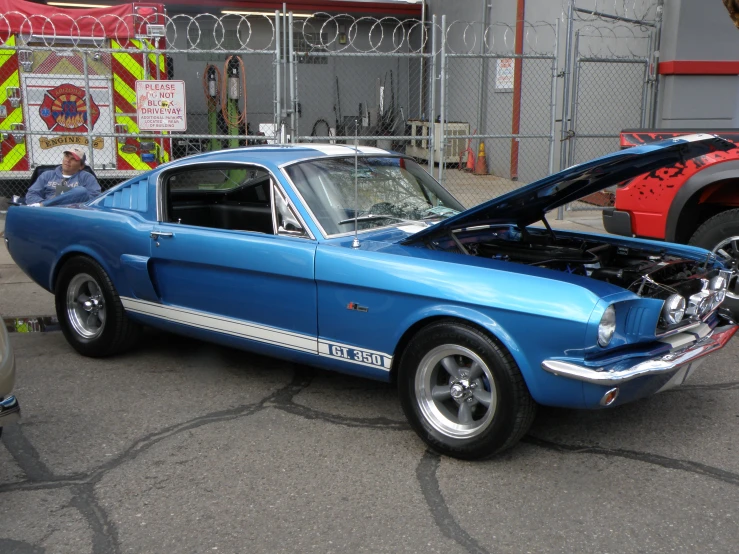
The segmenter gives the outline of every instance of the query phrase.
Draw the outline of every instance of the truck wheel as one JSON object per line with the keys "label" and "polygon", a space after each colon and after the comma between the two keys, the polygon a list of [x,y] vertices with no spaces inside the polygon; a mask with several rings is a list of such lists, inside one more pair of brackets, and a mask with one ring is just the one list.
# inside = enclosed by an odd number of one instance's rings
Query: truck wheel
{"label": "truck wheel", "polygon": [[400,362],[398,380],[401,404],[406,416],[414,430],[431,448],[442,454],[464,459],[477,459],[491,456],[515,445],[528,430],[535,416],[536,405],[515,362],[509,353],[490,337],[474,327],[448,321],[435,323],[421,330],[413,339],[403,354]]}
{"label": "truck wheel", "polygon": [[67,340],[73,348],[83,355],[93,357],[101,357],[111,355],[127,349],[134,343],[141,328],[128,318],[118,295],[107,274],[97,262],[85,256],[77,256],[67,261],[60,270],[55,287],[55,307],[60,326]]}
{"label": "truck wheel", "polygon": [[[691,238],[689,244],[710,250],[722,258],[739,264],[739,209],[733,209],[722,212],[711,218],[701,225]],[[724,303],[731,311],[735,319],[739,318],[739,284],[735,274],[727,291],[727,297]]]}

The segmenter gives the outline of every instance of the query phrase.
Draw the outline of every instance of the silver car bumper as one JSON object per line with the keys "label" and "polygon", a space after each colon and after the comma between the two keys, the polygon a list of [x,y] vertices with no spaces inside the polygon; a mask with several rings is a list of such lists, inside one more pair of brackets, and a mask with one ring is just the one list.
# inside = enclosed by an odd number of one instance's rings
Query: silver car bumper
{"label": "silver car bumper", "polygon": [[20,417],[20,406],[15,396],[10,396],[0,401],[0,428],[8,424],[16,422]]}
{"label": "silver car bumper", "polygon": [[540,365],[544,370],[556,375],[580,381],[601,385],[619,385],[637,378],[669,373],[693,362],[698,359],[722,348],[737,331],[739,326],[735,325],[729,325],[721,327],[717,327],[701,338],[687,346],[675,348],[667,354],[648,360],[640,362],[630,367],[624,368],[619,363],[619,370],[608,366],[595,368],[557,360],[546,360]]}

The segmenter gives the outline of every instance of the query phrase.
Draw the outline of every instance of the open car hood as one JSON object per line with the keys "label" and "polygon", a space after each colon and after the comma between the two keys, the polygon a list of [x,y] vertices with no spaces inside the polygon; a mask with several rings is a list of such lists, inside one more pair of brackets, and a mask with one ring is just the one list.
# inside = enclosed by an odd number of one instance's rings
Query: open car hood
{"label": "open car hood", "polygon": [[736,145],[713,135],[695,134],[653,143],[618,151],[582,164],[574,166],[472,208],[440,222],[405,239],[402,244],[409,244],[430,239],[453,230],[482,225],[503,224],[514,224],[521,228],[541,220],[547,212],[601,190],[617,185],[642,174],[713,152],[734,149]]}

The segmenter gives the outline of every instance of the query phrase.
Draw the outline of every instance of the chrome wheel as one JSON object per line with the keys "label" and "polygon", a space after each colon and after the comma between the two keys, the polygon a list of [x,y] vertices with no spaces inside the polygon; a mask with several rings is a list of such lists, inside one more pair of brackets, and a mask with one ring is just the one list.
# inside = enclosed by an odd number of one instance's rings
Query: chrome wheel
{"label": "chrome wheel", "polygon": [[103,331],[106,319],[106,313],[104,297],[99,283],[90,275],[85,273],[81,273],[74,276],[67,287],[66,300],[66,309],[69,322],[75,332],[82,338],[91,339],[98,337]]}
{"label": "chrome wheel", "polygon": [[494,419],[497,404],[495,382],[491,371],[483,360],[472,351],[459,345],[447,344],[432,349],[421,360],[415,378],[415,397],[422,414],[431,426],[439,432],[449,437],[460,439],[468,439],[483,433]]}
{"label": "chrome wheel", "polygon": [[[712,252],[722,259],[735,263],[739,262],[739,236],[732,236],[721,241],[718,245],[713,248]],[[739,290],[737,287],[737,275],[734,274],[728,286],[726,296],[733,299],[739,299]]]}

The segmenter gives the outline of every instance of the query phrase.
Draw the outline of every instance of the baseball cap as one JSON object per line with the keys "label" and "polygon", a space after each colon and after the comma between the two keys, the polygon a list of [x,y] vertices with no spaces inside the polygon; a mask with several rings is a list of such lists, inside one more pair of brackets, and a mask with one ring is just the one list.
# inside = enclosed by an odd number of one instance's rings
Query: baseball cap
{"label": "baseball cap", "polygon": [[86,160],[86,151],[82,148],[77,146],[73,146],[64,150],[64,154],[68,153],[73,156],[76,160],[81,161],[83,165]]}

